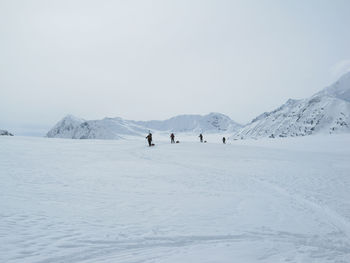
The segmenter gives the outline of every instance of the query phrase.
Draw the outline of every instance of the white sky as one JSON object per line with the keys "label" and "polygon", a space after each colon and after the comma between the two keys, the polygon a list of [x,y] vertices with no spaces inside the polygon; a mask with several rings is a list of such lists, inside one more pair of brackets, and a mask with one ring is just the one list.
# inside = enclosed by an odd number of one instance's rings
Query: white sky
{"label": "white sky", "polygon": [[87,119],[97,119],[105,117],[120,117],[139,120],[164,119],[180,114],[206,114],[210,112],[220,112],[241,123],[245,123],[265,111],[269,111],[279,106],[289,98],[303,98],[309,96],[335,81],[341,74],[350,69],[350,1],[290,0],[223,1],[219,0],[128,1],[46,0],[0,0],[0,128],[19,133],[45,132],[60,119],[69,113]]}

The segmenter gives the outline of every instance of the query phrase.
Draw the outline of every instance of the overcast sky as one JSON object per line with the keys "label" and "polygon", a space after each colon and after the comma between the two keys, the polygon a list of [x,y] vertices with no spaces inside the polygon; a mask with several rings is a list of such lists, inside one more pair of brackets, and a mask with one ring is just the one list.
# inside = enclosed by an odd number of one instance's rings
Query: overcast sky
{"label": "overcast sky", "polygon": [[71,114],[88,119],[98,119],[108,116],[139,120],[164,119],[180,114],[206,114],[210,112],[220,112],[241,123],[245,123],[265,111],[269,111],[279,106],[289,98],[303,98],[309,96],[335,81],[340,75],[350,69],[350,0],[299,0],[213,1],[194,0],[124,1],[52,0],[0,0],[0,127],[19,134],[45,131],[67,114]]}

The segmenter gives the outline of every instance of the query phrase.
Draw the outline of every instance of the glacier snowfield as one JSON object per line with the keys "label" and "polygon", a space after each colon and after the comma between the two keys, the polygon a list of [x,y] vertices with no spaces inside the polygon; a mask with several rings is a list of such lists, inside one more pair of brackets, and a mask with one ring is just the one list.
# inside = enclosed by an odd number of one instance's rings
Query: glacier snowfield
{"label": "glacier snowfield", "polygon": [[155,139],[156,146],[149,148],[143,139],[133,139],[113,141],[103,140],[78,140],[24,137],[0,137],[0,262],[159,262],[163,263],[194,262],[206,263],[213,262],[308,262],[350,262],[350,134],[326,136],[311,136],[295,138],[231,141],[226,145],[214,140],[214,134],[205,145],[198,142],[198,138],[188,139],[176,138],[184,142],[172,145],[169,138]]}

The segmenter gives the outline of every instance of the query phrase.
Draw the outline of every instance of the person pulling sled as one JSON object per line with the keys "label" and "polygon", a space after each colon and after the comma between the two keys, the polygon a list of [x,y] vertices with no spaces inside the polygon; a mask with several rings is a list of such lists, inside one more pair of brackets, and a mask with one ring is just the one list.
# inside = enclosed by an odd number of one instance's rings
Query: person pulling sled
{"label": "person pulling sled", "polygon": [[150,148],[152,145],[152,135],[150,131],[149,133],[146,137],[147,140]]}
{"label": "person pulling sled", "polygon": [[203,141],[203,135],[201,134],[199,136],[201,144]]}
{"label": "person pulling sled", "polygon": [[171,133],[170,137],[171,139],[171,143],[175,143],[175,137],[174,133]]}

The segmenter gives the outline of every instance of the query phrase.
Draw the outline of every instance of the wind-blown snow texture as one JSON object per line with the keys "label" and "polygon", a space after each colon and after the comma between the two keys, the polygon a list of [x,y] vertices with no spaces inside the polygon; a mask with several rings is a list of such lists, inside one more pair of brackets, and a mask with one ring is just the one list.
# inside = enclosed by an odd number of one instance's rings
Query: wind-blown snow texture
{"label": "wind-blown snow texture", "polygon": [[167,120],[161,121],[139,121],[125,120],[121,118],[106,118],[102,120],[85,121],[85,120],[69,115],[59,122],[48,132],[47,137],[82,139],[118,139],[128,135],[135,136],[144,136],[149,130],[161,132],[189,132],[198,133],[202,132],[213,133],[227,132],[231,133],[237,130],[242,126],[231,120],[228,116],[218,113],[211,113],[205,116],[197,115],[185,115],[177,116]]}
{"label": "wind-blown snow texture", "polygon": [[350,132],[350,72],[340,78],[337,82],[321,91],[310,98],[299,100],[289,100],[279,108],[271,112],[262,114],[256,118],[249,124],[244,127],[234,135],[238,138],[280,137],[303,136],[318,133],[326,133],[326,134]]}
{"label": "wind-blown snow texture", "polygon": [[350,262],[350,161],[350,135],[317,136],[295,138],[228,141],[227,145],[213,143],[185,142],[171,145],[167,137],[165,143],[155,136],[156,147],[148,148],[143,140],[70,140],[0,136],[0,172],[1,176],[0,193],[1,197],[0,214],[0,262],[51,262],[152,262],[163,263],[256,262],[263,263],[298,262],[319,263]]}

